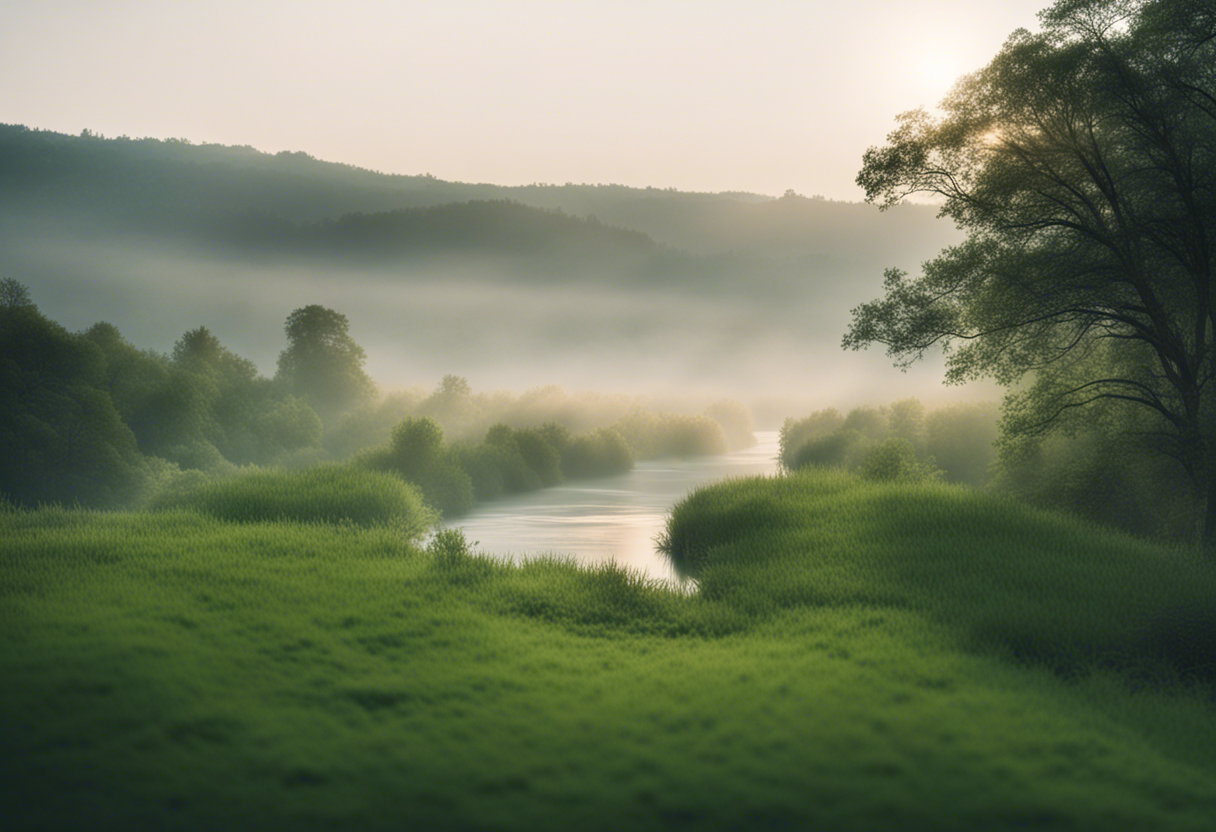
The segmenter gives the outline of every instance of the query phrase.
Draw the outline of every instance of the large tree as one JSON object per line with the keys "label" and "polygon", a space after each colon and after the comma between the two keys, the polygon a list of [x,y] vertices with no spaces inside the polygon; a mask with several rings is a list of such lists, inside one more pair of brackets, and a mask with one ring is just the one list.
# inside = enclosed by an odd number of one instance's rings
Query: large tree
{"label": "large tree", "polygon": [[868,150],[858,180],[870,201],[888,208],[912,193],[930,194],[942,200],[941,212],[968,234],[966,240],[929,261],[916,279],[897,269],[887,271],[884,298],[858,307],[843,345],[854,349],[877,342],[904,366],[939,344],[948,351],[947,381],[957,382],[987,375],[1020,389],[1006,400],[1006,433],[1039,435],[1084,416],[1095,407],[1123,406],[1142,409],[1153,421],[1154,446],[1176,458],[1206,502],[1201,517],[1205,544],[1216,545],[1216,404],[1213,388],[1216,300],[1211,287],[1216,248],[1216,9],[1210,0],[1060,0],[1040,14],[1042,32],[1016,31],[988,66],[962,79],[933,116],[922,110],[902,114],[886,145]]}
{"label": "large tree", "polygon": [[276,379],[287,387],[288,391],[303,398],[323,416],[331,416],[352,406],[373,393],[374,384],[364,371],[365,353],[349,334],[349,324],[346,316],[316,304],[294,310],[284,323],[289,346],[279,355]]}

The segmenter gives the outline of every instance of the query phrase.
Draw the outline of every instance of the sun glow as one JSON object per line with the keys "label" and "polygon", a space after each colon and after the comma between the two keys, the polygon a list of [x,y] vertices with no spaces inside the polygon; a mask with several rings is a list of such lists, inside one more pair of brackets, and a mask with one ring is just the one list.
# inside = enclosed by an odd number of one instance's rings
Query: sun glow
{"label": "sun glow", "polygon": [[935,54],[931,53],[923,55],[914,73],[920,85],[932,96],[936,99],[944,97],[952,88],[954,84],[965,72],[967,68],[961,65],[955,56],[948,54]]}
{"label": "sun glow", "polygon": [[980,135],[979,140],[980,145],[987,149],[997,149],[1004,143],[1005,139],[1004,133],[998,128],[992,128]]}

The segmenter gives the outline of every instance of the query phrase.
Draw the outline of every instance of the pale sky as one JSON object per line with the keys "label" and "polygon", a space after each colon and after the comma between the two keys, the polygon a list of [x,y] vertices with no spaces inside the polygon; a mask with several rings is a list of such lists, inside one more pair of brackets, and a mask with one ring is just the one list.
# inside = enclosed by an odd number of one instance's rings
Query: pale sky
{"label": "pale sky", "polygon": [[140,2],[0,0],[0,121],[73,134],[87,128],[107,136],[186,138],[196,143],[250,145],[262,151],[305,150],[314,156],[390,173],[429,174],[447,180],[504,184],[612,183],[698,191],[739,190],[778,195],[788,189],[845,201],[863,198],[854,181],[865,148],[882,142],[899,112],[939,101],[957,76],[985,65],[1015,28],[1037,29],[1036,14],[1049,0],[841,0],[689,2],[573,2],[375,2],[371,0],[264,2]]}

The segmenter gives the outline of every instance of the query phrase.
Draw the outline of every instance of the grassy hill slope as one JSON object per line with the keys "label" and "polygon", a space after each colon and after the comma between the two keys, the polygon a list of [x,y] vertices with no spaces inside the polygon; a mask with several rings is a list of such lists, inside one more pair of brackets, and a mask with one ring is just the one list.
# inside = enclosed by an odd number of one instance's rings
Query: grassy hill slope
{"label": "grassy hill slope", "polygon": [[948,829],[1207,829],[1216,810],[1216,716],[1209,668],[1191,646],[1210,638],[1216,568],[1193,557],[946,487],[878,486],[830,473],[737,481],[701,489],[676,510],[667,543],[699,573],[700,593],[684,595],[612,568],[583,569],[548,558],[513,567],[482,560],[449,535],[418,551],[389,530],[285,523],[231,525],[188,512],[102,515],[60,510],[0,513],[0,695],[4,702],[3,799],[10,828],[708,829],[713,828]]}

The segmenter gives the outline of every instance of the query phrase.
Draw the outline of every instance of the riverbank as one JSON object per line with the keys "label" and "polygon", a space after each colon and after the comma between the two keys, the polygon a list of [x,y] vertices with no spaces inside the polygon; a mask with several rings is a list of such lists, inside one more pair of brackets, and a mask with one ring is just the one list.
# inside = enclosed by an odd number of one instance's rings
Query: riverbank
{"label": "riverbank", "polygon": [[671,508],[693,489],[727,478],[777,473],[778,431],[756,431],[753,445],[716,456],[638,461],[628,474],[564,483],[554,487],[482,503],[467,514],[446,522],[445,527],[462,529],[470,542],[476,541],[478,550],[506,560],[524,560],[546,553],[572,557],[582,564],[596,564],[610,560],[650,577],[680,585],[684,578],[673,568],[672,561],[655,550],[655,540],[664,530]]}
{"label": "riverbank", "polygon": [[[1216,810],[1216,711],[1205,690],[1185,685],[1199,670],[1168,675],[1170,618],[1213,609],[1214,569],[1182,554],[952,489],[873,485],[825,474],[724,483],[701,492],[675,515],[698,529],[701,593],[686,597],[612,567],[583,568],[544,559],[513,566],[469,555],[450,535],[423,552],[387,529],[279,523],[228,524],[187,513],[0,512],[0,695],[4,700],[3,788],[8,829],[311,829],[651,829],[692,828],[1007,829],[1207,829]],[[1139,644],[1114,664],[1092,646]],[[1004,649],[1072,644],[1071,652]]]}

